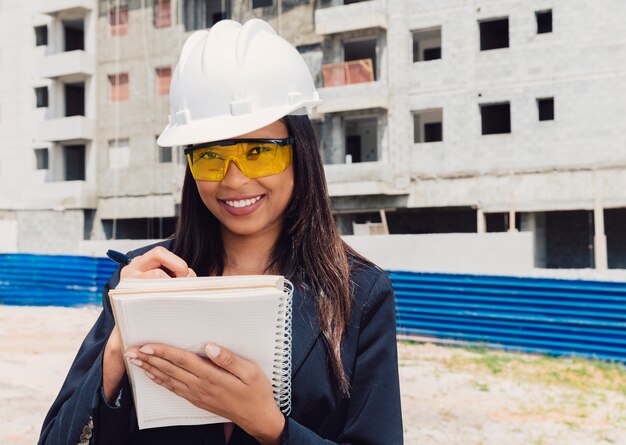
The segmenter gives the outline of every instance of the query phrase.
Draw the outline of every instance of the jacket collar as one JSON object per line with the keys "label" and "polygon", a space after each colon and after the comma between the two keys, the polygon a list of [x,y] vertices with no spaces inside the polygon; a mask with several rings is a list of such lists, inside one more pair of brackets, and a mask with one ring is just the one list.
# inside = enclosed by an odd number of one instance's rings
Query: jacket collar
{"label": "jacket collar", "polygon": [[321,332],[315,302],[311,293],[295,285],[292,300],[292,380],[298,372],[311,350]]}

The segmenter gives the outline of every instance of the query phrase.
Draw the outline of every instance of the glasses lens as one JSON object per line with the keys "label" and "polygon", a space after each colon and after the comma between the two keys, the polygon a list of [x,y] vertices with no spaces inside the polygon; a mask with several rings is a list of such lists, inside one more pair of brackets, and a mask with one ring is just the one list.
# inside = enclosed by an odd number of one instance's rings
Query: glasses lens
{"label": "glasses lens", "polygon": [[208,148],[204,148],[193,151],[189,156],[191,170],[195,180],[214,181],[220,181],[223,179],[226,161],[226,158],[224,153],[216,147],[212,147]]}
{"label": "glasses lens", "polygon": [[194,179],[205,181],[223,181],[230,160],[234,162],[244,175],[252,179],[271,175],[283,172],[292,162],[292,144],[284,145],[268,142],[244,142],[233,145],[221,146],[215,145],[205,148],[196,149],[187,156]]}
{"label": "glasses lens", "polygon": [[292,150],[291,145],[280,145],[272,143],[245,143],[245,156],[240,157],[239,162],[240,167],[246,176],[250,178],[257,178],[271,175],[279,173],[285,170],[291,164]]}

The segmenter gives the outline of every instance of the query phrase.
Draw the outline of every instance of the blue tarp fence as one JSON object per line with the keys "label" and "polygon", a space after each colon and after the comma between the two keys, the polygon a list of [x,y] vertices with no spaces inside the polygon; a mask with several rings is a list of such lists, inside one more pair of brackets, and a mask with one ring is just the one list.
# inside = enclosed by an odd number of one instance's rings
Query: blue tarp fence
{"label": "blue tarp fence", "polygon": [[[398,334],[431,338],[435,340],[474,342],[502,348],[556,355],[577,355],[626,362],[626,283],[580,280],[407,272],[389,271],[390,277],[396,294]],[[0,254],[0,305],[75,306],[101,303],[101,289],[118,266],[108,259],[77,256],[17,254]]]}

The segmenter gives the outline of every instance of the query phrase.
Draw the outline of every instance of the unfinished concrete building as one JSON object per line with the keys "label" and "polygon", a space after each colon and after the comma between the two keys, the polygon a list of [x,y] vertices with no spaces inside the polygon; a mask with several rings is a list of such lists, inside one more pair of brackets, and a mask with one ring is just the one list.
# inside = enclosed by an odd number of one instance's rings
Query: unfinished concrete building
{"label": "unfinished concrete building", "polygon": [[[319,117],[330,189],[343,233],[370,231],[368,221],[376,233],[386,225],[389,233],[417,233],[533,231],[535,242],[535,264],[539,267],[566,268],[626,268],[626,139],[624,113],[626,106],[626,36],[618,30],[626,15],[623,3],[613,0],[600,4],[578,0],[569,2],[505,0],[497,2],[449,0],[435,2],[379,0],[357,1],[323,1],[315,16],[316,32],[324,37],[323,99]],[[369,78],[362,74],[371,67]]]}
{"label": "unfinished concrete building", "polygon": [[96,1],[44,1],[28,2],[9,0],[3,1],[0,16],[2,75],[0,141],[0,229],[4,251],[45,252],[72,252],[79,241],[88,236],[84,229],[90,225],[96,205],[94,128],[95,106],[95,15]]}
{"label": "unfinished concrete building", "polygon": [[[208,28],[223,17],[243,21],[255,16],[263,18],[298,48],[309,66],[324,102],[312,117],[318,135],[337,221],[343,233],[406,234],[532,231],[536,266],[555,268],[626,268],[626,125],[622,117],[626,108],[626,36],[619,31],[626,9],[619,0],[601,2],[532,0],[479,1],[475,0],[149,0],[41,0],[36,11],[20,5],[34,21],[28,25],[30,50],[41,53],[33,81],[16,78],[33,101],[23,118],[37,117],[38,136],[31,136],[32,128],[22,127],[12,140],[24,147],[18,156],[3,145],[0,180],[3,188],[0,216],[19,235],[19,251],[70,251],[81,239],[158,238],[170,235],[175,225],[185,164],[180,148],[158,149],[155,139],[167,121],[169,80],[184,40],[193,30]],[[36,178],[42,188],[26,197],[19,186]],[[5,104],[0,102],[0,131],[7,131]],[[51,227],[44,237],[34,229],[42,226]],[[48,42],[41,46],[44,24]],[[59,232],[63,240],[50,247]]]}

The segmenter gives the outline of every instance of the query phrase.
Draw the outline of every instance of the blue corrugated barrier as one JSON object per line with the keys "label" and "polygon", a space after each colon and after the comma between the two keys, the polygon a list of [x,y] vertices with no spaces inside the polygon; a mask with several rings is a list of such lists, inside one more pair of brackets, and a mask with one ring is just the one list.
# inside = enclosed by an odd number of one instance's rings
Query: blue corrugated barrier
{"label": "blue corrugated barrier", "polygon": [[[389,275],[396,293],[398,333],[442,340],[477,342],[497,347],[558,355],[578,355],[626,362],[626,283],[553,279],[403,272],[391,271]],[[107,258],[54,255],[0,254],[0,304],[73,306],[101,303],[101,289],[118,266]]]}
{"label": "blue corrugated barrier", "polygon": [[577,355],[626,362],[626,283],[554,279],[401,272],[389,272],[396,295],[398,310],[398,334],[484,343],[491,346],[556,355]]}
{"label": "blue corrugated barrier", "polygon": [[73,306],[89,304],[101,304],[101,289],[118,266],[109,259],[78,256],[56,255],[10,254],[0,254],[0,304],[44,306],[48,305],[63,306]]}

